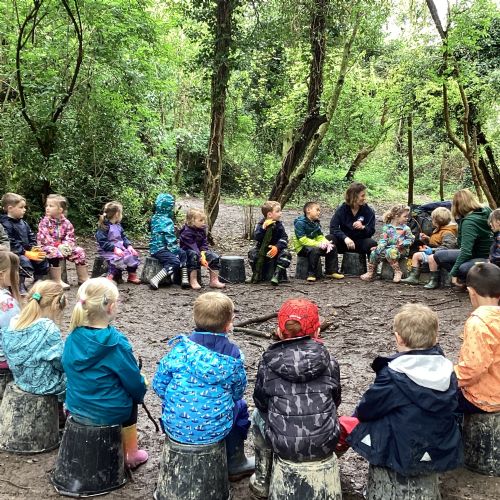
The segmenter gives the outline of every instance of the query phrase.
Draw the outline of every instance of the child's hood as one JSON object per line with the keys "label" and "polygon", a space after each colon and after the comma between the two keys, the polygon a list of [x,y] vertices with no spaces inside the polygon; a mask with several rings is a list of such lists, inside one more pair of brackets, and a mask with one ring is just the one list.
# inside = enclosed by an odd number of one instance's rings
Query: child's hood
{"label": "child's hood", "polygon": [[500,306],[488,305],[480,306],[471,313],[471,317],[476,317],[484,323],[485,327],[489,329],[494,335],[500,338]]}
{"label": "child's hood", "polygon": [[263,360],[273,372],[282,378],[292,382],[305,382],[316,379],[326,370],[330,363],[330,356],[328,350],[321,344],[313,340],[309,337],[301,337],[295,339],[278,342],[272,345],[263,355]]}
{"label": "child's hood", "polygon": [[155,203],[155,213],[158,214],[167,215],[172,218],[173,216],[173,211],[175,204],[175,199],[173,195],[166,193],[162,193],[157,196]]}

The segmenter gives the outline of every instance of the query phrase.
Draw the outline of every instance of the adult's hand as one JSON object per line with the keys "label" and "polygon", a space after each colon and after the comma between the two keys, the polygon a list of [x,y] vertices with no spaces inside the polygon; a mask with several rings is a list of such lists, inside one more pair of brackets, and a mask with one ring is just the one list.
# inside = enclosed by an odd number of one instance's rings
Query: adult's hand
{"label": "adult's hand", "polygon": [[356,229],[361,230],[365,227],[361,221],[358,220],[353,223],[353,228]]}
{"label": "adult's hand", "polygon": [[347,236],[344,240],[344,242],[349,250],[354,250],[355,248],[355,244],[353,240],[348,237]]}

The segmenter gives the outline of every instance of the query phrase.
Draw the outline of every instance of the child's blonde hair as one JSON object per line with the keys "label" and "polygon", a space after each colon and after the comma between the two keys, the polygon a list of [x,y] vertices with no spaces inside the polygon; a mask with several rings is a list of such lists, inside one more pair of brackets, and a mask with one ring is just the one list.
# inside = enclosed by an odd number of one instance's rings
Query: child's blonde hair
{"label": "child's blonde hair", "polygon": [[194,302],[193,311],[194,320],[197,330],[206,331],[216,333],[225,333],[225,329],[232,320],[234,312],[234,303],[229,297],[219,292],[208,292],[199,296]]}
{"label": "child's blonde hair", "polygon": [[46,199],[46,205],[48,201],[52,201],[58,204],[65,214],[66,214],[68,206],[68,202],[67,198],[59,194],[49,194]]}
{"label": "child's blonde hair", "polygon": [[463,189],[458,191],[457,191],[453,197],[452,204],[452,214],[455,219],[465,216],[471,212],[482,207],[475,195],[468,189]]}
{"label": "child's blonde hair", "polygon": [[445,207],[438,207],[432,211],[431,216],[432,221],[435,222],[438,227],[442,227],[450,224],[452,216],[450,210]]}
{"label": "child's blonde hair", "polygon": [[385,223],[389,223],[397,217],[401,215],[405,212],[409,212],[410,208],[407,206],[402,204],[398,204],[391,207],[388,211],[383,214],[383,222]]}
{"label": "child's blonde hair", "polygon": [[495,222],[495,223],[499,223],[500,221],[500,208],[497,208],[491,212],[488,219],[488,224],[491,225]]}
{"label": "child's blonde hair", "polygon": [[204,211],[200,209],[195,208],[191,208],[187,211],[186,216],[186,225],[188,226],[192,226],[196,218],[201,218],[206,221],[206,215]]}
{"label": "child's blonde hair", "polygon": [[71,331],[80,326],[84,326],[88,325],[90,321],[107,316],[107,309],[109,304],[115,303],[118,299],[119,294],[117,286],[111,281],[102,277],[89,279],[79,287],[77,294],[77,302],[72,313],[69,330]]}
{"label": "child's blonde hair", "polygon": [[18,205],[22,201],[26,202],[26,199],[20,195],[16,194],[17,193],[8,192],[3,195],[1,199],[2,209],[6,212],[8,207],[10,206],[14,206]]}
{"label": "child's blonde hair", "polygon": [[15,254],[11,252],[7,251],[0,251],[0,272],[10,272],[10,290],[12,295],[19,304],[21,304],[21,298],[19,288],[19,257]]}
{"label": "child's blonde hair", "polygon": [[99,217],[99,227],[102,229],[106,229],[105,222],[104,224],[105,219],[110,219],[114,217],[118,213],[123,213],[123,208],[122,204],[116,201],[112,201],[105,204],[103,209],[103,213]]}
{"label": "child's blonde hair", "polygon": [[271,200],[265,202],[264,203],[261,208],[261,212],[265,218],[269,213],[274,211],[274,209],[278,207],[281,208],[281,206],[279,202]]}
{"label": "child's blonde hair", "polygon": [[402,306],[394,317],[394,331],[398,333],[405,343],[405,346],[411,349],[424,349],[429,348],[435,345],[437,341],[438,327],[438,317],[436,313],[426,305],[419,303],[411,304],[409,303]]}
{"label": "child's blonde hair", "polygon": [[58,320],[62,311],[66,306],[66,299],[62,285],[54,281],[47,280],[45,281],[37,281],[28,293],[27,303],[14,326],[14,330],[21,330],[27,328],[42,317],[46,317],[54,321]]}

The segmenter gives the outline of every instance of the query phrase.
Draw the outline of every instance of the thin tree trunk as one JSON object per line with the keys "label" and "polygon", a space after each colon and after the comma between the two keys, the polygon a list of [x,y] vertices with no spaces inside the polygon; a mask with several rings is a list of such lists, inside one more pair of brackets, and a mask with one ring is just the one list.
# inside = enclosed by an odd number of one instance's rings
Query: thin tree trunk
{"label": "thin tree trunk", "polygon": [[412,205],[414,201],[414,166],[413,143],[413,127],[412,114],[410,113],[407,118],[407,138],[408,160],[408,205]]}
{"label": "thin tree trunk", "polygon": [[375,147],[370,146],[364,147],[360,150],[359,150],[344,177],[344,181],[350,182],[353,180],[355,173],[363,161],[374,151]]}
{"label": "thin tree trunk", "polygon": [[444,186],[445,170],[446,158],[447,160],[446,154],[443,154],[440,171],[439,189],[440,197],[440,201],[444,201]]}

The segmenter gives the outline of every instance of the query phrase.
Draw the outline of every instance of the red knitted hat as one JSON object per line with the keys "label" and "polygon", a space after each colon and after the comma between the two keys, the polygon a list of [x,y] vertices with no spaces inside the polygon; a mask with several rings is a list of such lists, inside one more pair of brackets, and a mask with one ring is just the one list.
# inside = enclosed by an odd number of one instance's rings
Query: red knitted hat
{"label": "red knitted hat", "polygon": [[[289,299],[283,304],[278,313],[278,326],[284,338],[289,338],[307,335],[315,336],[317,330],[320,326],[319,314],[317,305],[310,301],[305,299],[300,298],[298,299]],[[287,321],[297,321],[301,327],[301,332],[295,334],[286,330],[285,326]]]}

